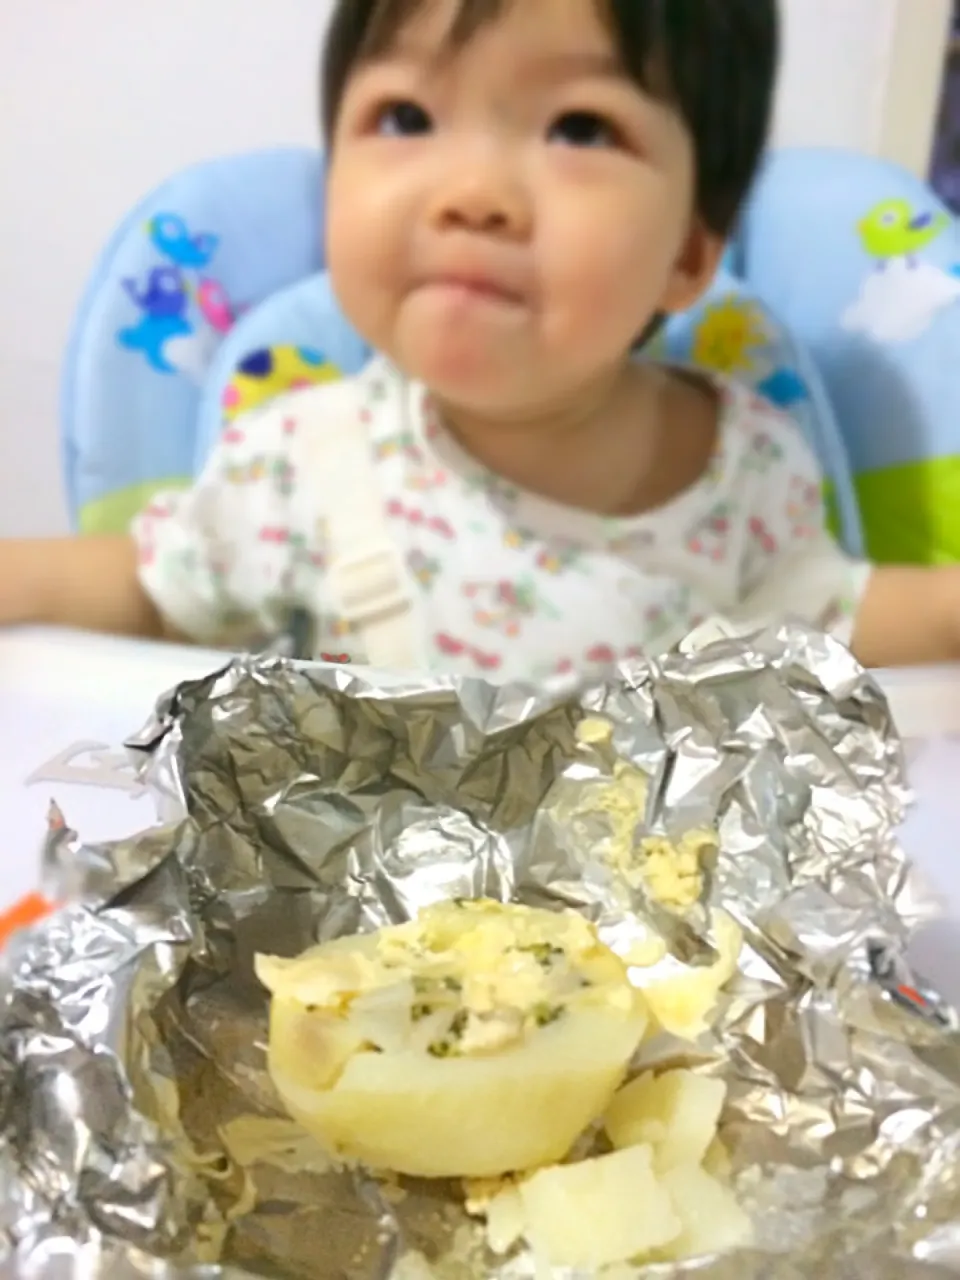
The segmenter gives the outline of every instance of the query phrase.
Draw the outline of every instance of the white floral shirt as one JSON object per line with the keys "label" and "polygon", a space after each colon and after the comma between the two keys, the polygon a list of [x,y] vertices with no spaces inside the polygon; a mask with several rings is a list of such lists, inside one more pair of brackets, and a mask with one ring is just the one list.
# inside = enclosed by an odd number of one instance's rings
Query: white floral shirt
{"label": "white floral shirt", "polygon": [[718,615],[743,622],[790,614],[845,635],[870,568],[845,557],[826,530],[820,469],[793,421],[738,384],[717,380],[722,415],[714,455],[706,473],[687,490],[655,511],[631,518],[608,518],[568,508],[504,482],[466,456],[433,414],[429,393],[378,360],[348,384],[320,385],[279,399],[228,426],[194,487],[158,496],[134,523],[143,585],[171,626],[199,642],[249,646],[283,632],[297,614],[310,619],[315,654],[341,661],[362,659],[324,589],[328,552],[321,486],[312,466],[317,431],[364,430],[387,524],[414,593],[422,665],[428,669],[505,679],[542,677],[669,649],[704,619]]}

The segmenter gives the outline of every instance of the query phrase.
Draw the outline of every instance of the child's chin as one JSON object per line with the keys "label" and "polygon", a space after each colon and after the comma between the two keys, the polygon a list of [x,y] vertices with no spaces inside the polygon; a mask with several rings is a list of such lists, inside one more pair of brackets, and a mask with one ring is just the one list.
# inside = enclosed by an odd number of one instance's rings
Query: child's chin
{"label": "child's chin", "polygon": [[408,344],[399,361],[400,365],[409,376],[423,383],[436,394],[451,401],[480,408],[506,407],[524,397],[523,390],[517,386],[517,369],[522,366],[515,353],[493,350],[488,346],[469,341],[468,335],[436,334],[435,340]]}

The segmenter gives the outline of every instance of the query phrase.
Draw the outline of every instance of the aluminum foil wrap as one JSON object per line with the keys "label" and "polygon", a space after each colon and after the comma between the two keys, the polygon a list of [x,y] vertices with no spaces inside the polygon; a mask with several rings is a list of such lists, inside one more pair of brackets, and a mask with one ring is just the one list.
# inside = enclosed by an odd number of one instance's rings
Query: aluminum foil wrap
{"label": "aluminum foil wrap", "polygon": [[[730,1082],[724,1129],[740,1198],[756,1217],[757,1246],[731,1257],[616,1274],[776,1280],[926,1280],[960,1274],[960,1036],[955,1018],[906,966],[906,940],[928,908],[898,847],[894,831],[907,803],[900,748],[880,691],[836,643],[793,626],[618,670],[608,684],[548,691],[439,678],[413,683],[336,668],[301,668],[278,659],[242,661],[168,696],[134,747],[171,823],[119,844],[81,849],[71,861],[73,904],[34,930],[8,953],[0,1030],[0,1212],[6,1251],[0,1274],[22,1277],[377,1280],[390,1276],[525,1278],[539,1273],[523,1250],[506,1261],[487,1255],[454,1187],[383,1181],[330,1168],[279,1108],[265,1070],[267,997],[252,973],[255,952],[294,954],[316,941],[401,920],[441,897],[479,895],[582,910],[618,950],[654,924],[671,945],[666,967],[711,958],[706,903],[679,917],[655,907],[596,855],[603,817],[569,820],[570,802],[627,759],[650,774],[646,828],[671,835],[715,822],[723,846],[706,891],[741,923],[746,937],[739,973],[692,1059]],[[584,746],[577,724],[597,714],[613,722],[612,742]]]}

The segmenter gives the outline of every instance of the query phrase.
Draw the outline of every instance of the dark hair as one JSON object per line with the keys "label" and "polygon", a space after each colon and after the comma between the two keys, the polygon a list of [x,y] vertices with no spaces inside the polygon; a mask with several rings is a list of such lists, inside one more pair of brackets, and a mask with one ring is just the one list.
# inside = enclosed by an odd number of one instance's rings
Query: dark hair
{"label": "dark hair", "polygon": [[[627,73],[646,92],[675,106],[693,138],[696,168],[696,209],[709,229],[725,238],[732,230],[759,163],[769,127],[778,58],[778,0],[597,0],[602,17],[609,25]],[[339,0],[328,31],[322,63],[322,118],[327,139],[332,137],[345,87],[358,61],[384,53],[399,30],[423,4],[425,0]],[[468,41],[477,29],[500,14],[509,0],[460,0],[448,38],[455,47]]]}

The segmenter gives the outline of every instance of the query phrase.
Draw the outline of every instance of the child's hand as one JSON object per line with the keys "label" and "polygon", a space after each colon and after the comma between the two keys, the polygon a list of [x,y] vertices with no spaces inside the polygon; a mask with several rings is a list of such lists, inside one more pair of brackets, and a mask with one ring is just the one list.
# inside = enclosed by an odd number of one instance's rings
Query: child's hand
{"label": "child's hand", "polygon": [[926,567],[885,565],[874,567],[856,615],[851,646],[856,657],[867,667],[886,667],[960,661],[960,565]]}

